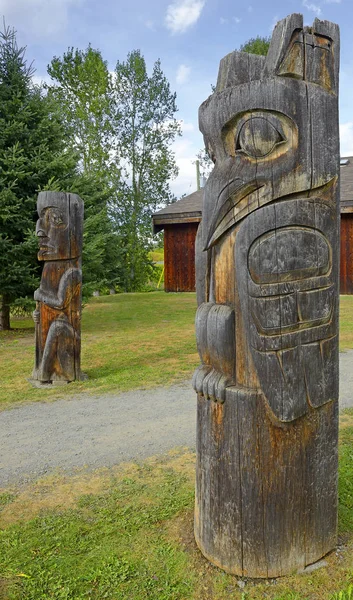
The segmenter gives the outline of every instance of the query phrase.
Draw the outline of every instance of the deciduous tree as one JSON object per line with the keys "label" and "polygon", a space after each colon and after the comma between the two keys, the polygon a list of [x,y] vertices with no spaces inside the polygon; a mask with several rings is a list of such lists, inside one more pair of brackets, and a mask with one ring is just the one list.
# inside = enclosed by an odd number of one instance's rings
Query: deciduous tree
{"label": "deciduous tree", "polygon": [[264,37],[258,36],[254,38],[251,38],[243,44],[241,45],[239,50],[243,52],[247,52],[247,53],[266,56],[270,45],[271,37]]}
{"label": "deciduous tree", "polygon": [[111,76],[108,70],[107,64],[103,59],[99,50],[94,49],[89,45],[85,51],[69,48],[62,58],[54,57],[48,67],[48,72],[55,85],[47,85],[48,91],[61,104],[64,120],[73,146],[78,152],[84,172],[94,172],[102,178],[111,162],[111,154],[112,138],[110,102]]}
{"label": "deciduous tree", "polygon": [[117,133],[117,152],[116,159],[121,166],[123,178],[117,190],[114,205],[114,215],[121,234],[124,251],[124,287],[126,291],[138,290],[145,281],[151,266],[148,260],[148,251],[151,245],[151,214],[158,206],[170,202],[172,198],[169,183],[178,173],[171,145],[175,138],[180,132],[180,126],[175,118],[176,108],[176,94],[171,92],[169,83],[162,71],[159,59],[153,66],[152,75],[148,75],[144,58],[139,51],[135,50],[128,54],[126,61],[117,63],[113,83],[113,104],[115,129]]}
{"label": "deciduous tree", "polygon": [[63,122],[66,128],[69,146],[78,153],[81,174],[71,184],[70,191],[74,191],[81,196],[85,204],[84,240],[83,255],[83,293],[85,297],[92,291],[106,286],[113,287],[121,281],[121,251],[116,232],[113,227],[113,223],[108,214],[113,192],[112,185],[119,181],[119,169],[113,153],[115,138],[112,126],[111,95],[111,74],[99,51],[90,46],[84,51],[71,48],[60,58],[55,56],[48,67],[48,72],[53,81],[53,85],[47,85],[48,93],[61,106]]}
{"label": "deciduous tree", "polygon": [[[119,283],[125,291],[141,289],[151,275],[153,267],[147,255],[151,244],[151,214],[158,206],[171,202],[172,196],[168,183],[178,172],[170,146],[181,129],[174,116],[176,111],[176,96],[172,91],[158,61],[154,64],[152,74],[148,75],[144,58],[139,51],[132,51],[124,62],[117,62],[115,72],[111,75],[99,51],[89,47],[84,51],[69,49],[62,58],[55,57],[48,69],[55,85],[49,86],[49,91],[60,103],[63,108],[63,117],[70,135],[72,147],[79,152],[82,169],[85,176],[97,181],[97,191],[102,190],[102,196],[96,193],[90,205],[91,221],[86,221],[85,232],[90,223],[104,228],[106,244],[100,243],[101,263],[105,267],[100,275],[100,281]],[[83,257],[89,247],[94,248],[97,241],[93,227],[91,231],[93,237],[87,235]],[[99,220],[95,208],[100,207]]]}

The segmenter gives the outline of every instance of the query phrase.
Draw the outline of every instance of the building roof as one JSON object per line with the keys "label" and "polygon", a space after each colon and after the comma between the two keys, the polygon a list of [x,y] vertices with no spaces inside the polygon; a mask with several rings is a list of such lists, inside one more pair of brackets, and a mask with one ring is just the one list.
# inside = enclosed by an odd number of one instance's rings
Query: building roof
{"label": "building roof", "polygon": [[[202,203],[203,191],[202,189],[186,196],[153,214],[153,232],[156,233],[164,228],[165,224],[178,223],[200,222],[202,215]],[[341,159],[340,178],[341,197],[340,201],[341,213],[353,213],[353,157],[345,157]]]}
{"label": "building roof", "polygon": [[[340,204],[341,208],[341,213],[353,213],[353,157],[346,157],[341,159],[341,166],[340,170],[341,180],[340,184],[341,194]],[[348,160],[347,164],[342,164],[342,163]]]}
{"label": "building roof", "polygon": [[156,233],[163,229],[165,225],[170,224],[200,222],[202,215],[202,205],[203,189],[192,193],[171,204],[152,215],[153,223],[153,233]]}

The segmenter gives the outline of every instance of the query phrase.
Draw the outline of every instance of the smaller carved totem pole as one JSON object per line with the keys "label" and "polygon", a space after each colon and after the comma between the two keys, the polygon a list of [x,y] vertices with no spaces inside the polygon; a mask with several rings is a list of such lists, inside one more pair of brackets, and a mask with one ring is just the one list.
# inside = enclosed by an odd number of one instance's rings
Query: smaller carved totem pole
{"label": "smaller carved totem pole", "polygon": [[38,260],[45,261],[40,286],[35,292],[34,299],[38,302],[33,315],[35,323],[35,339],[36,345],[35,366],[32,377],[33,383],[37,385],[66,383],[81,378],[80,363],[80,345],[81,296],[82,278],[81,264],[83,223],[83,202],[78,195],[58,192],[42,192],[38,194],[37,209],[39,217],[36,227],[36,232],[39,242]]}
{"label": "smaller carved totem pole", "polygon": [[216,90],[200,107],[199,120],[206,147],[215,164],[205,188],[202,221],[198,231],[196,255],[198,309],[196,320],[197,343],[202,364],[195,373],[193,383],[198,396],[195,537],[204,556],[230,573],[254,577],[274,577],[290,573],[317,561],[336,546],[337,511],[338,327],[339,154],[338,115],[339,33],[337,25],[316,19],[311,27],[303,27],[303,15],[293,14],[276,25],[267,57],[234,52],[221,60]]}

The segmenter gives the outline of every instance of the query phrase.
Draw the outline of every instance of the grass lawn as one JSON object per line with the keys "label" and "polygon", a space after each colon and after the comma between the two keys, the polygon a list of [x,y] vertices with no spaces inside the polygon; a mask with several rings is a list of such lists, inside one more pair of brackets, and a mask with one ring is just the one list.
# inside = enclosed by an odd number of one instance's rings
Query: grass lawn
{"label": "grass lawn", "polygon": [[82,315],[82,369],[90,379],[51,390],[33,388],[27,380],[31,375],[34,359],[34,327],[32,319],[12,320],[13,332],[0,332],[0,357],[1,371],[0,404],[4,409],[15,402],[46,400],[75,395],[82,392],[101,393],[170,384],[188,378],[198,363],[194,331],[194,321],[196,306],[196,294],[167,294],[163,292],[152,292],[104,296],[92,299],[84,309]]}
{"label": "grass lawn", "polygon": [[226,574],[210,564],[196,548],[193,535],[194,454],[180,448],[162,459],[152,459],[141,465],[126,465],[89,474],[81,473],[73,477],[51,476],[23,490],[7,490],[0,494],[0,599],[5,600],[42,600],[52,598],[58,600],[108,599],[119,600],[352,600],[349,589],[353,582],[353,416],[347,415],[341,429],[339,496],[339,547],[326,558],[328,566],[311,573],[264,581],[247,581],[244,588],[240,589],[237,578]]}
{"label": "grass lawn", "polygon": [[156,248],[156,249],[150,252],[149,255],[150,259],[154,261],[155,262],[164,262],[164,248]]}
{"label": "grass lawn", "polygon": [[353,296],[349,295],[340,296],[340,350],[342,351],[353,348]]}
{"label": "grass lawn", "polygon": [[[103,600],[353,600],[353,408],[340,417],[339,548],[327,557],[328,567],[310,573],[265,581],[247,581],[241,589],[238,579],[224,573],[209,563],[196,548],[193,536],[194,469],[195,457],[189,450],[179,449],[162,458],[152,459],[140,465],[124,465],[91,473],[82,471],[73,476],[52,475],[25,487],[0,490],[0,600]],[[26,400],[52,399],[84,391],[98,393],[171,383],[189,377],[198,360],[195,347],[193,323],[196,305],[195,294],[168,294],[158,292],[94,298],[83,311],[83,368],[91,379],[52,391],[32,389],[26,380],[31,371],[34,353],[33,326],[29,320],[16,322],[17,330],[0,335],[0,362],[8,368],[2,371],[1,393],[3,406]],[[353,297],[341,297],[341,349],[353,348]]]}
{"label": "grass lawn", "polygon": [[[89,377],[88,381],[73,383],[67,386],[50,390],[33,388],[27,380],[31,374],[34,358],[34,327],[31,319],[13,320],[12,325],[15,329],[10,332],[0,332],[0,362],[2,366],[0,381],[0,407],[6,408],[10,405],[27,401],[52,400],[85,392],[94,393],[116,392],[174,383],[188,378],[199,361],[195,343],[194,322],[196,303],[195,294],[167,294],[163,292],[124,294],[93,298],[83,310],[82,319],[82,369]],[[340,307],[341,322],[340,343],[341,350],[353,348],[353,296],[342,296]]]}

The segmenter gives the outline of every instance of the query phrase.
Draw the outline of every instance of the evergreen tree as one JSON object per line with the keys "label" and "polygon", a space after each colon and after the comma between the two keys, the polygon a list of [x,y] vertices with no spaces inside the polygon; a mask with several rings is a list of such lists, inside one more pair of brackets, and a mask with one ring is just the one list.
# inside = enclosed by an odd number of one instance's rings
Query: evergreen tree
{"label": "evergreen tree", "polygon": [[50,187],[51,183],[59,180],[62,186],[75,175],[76,159],[72,152],[67,152],[57,105],[48,97],[44,95],[41,87],[32,85],[33,68],[26,63],[25,49],[17,46],[15,30],[5,26],[0,35],[0,296],[1,300],[0,319],[0,329],[10,329],[10,305],[17,299],[33,292],[38,282],[39,268],[36,259],[37,243],[33,232],[36,218],[36,198],[38,190]]}

